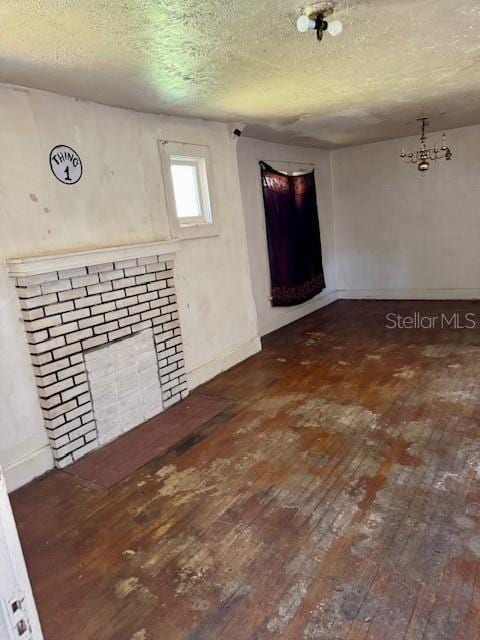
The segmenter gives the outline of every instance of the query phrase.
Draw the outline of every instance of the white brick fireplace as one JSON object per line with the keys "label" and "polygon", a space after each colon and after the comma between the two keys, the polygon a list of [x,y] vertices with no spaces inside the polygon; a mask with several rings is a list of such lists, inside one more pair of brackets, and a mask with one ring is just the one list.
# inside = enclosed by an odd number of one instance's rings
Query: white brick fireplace
{"label": "white brick fireplace", "polygon": [[45,424],[56,465],[63,468],[91,450],[182,399],[188,394],[183,358],[182,339],[177,306],[174,275],[174,258],[179,246],[175,243],[160,242],[97,250],[8,260],[7,265],[10,276],[14,277]]}

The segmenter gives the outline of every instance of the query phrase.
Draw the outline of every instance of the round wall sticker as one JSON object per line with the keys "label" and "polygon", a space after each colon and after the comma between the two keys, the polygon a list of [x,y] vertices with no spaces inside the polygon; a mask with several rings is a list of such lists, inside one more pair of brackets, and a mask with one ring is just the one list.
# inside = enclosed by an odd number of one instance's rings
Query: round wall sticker
{"label": "round wall sticker", "polygon": [[70,147],[65,145],[58,145],[53,148],[50,153],[50,166],[53,173],[58,180],[63,183],[69,185],[77,183],[80,179],[82,175],[82,163],[80,158],[76,151]]}

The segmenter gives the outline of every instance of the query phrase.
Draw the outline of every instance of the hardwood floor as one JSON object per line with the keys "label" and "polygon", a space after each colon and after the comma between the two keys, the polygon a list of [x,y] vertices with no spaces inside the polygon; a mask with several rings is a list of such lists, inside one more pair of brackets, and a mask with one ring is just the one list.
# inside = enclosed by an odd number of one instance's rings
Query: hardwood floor
{"label": "hardwood floor", "polygon": [[94,487],[58,470],[14,493],[12,499],[46,639],[71,638],[78,640],[365,640],[474,640],[480,638],[480,329],[386,330],[385,313],[480,313],[477,303],[349,302],[339,302],[265,338],[262,352],[200,388],[201,394],[232,400],[227,409],[208,423],[200,435],[169,456],[156,459],[110,489]]}

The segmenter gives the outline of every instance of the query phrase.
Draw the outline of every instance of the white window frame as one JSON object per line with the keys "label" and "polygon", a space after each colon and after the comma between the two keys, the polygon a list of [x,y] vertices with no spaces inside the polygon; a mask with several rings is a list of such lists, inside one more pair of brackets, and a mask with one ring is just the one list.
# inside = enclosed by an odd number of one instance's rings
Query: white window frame
{"label": "white window frame", "polygon": [[[173,238],[185,239],[219,235],[219,225],[215,214],[214,197],[214,184],[210,148],[204,145],[162,140],[159,145],[165,187],[168,215]],[[178,164],[184,164],[196,167],[197,183],[202,213],[201,217],[178,218],[171,169],[172,160],[178,160]]]}

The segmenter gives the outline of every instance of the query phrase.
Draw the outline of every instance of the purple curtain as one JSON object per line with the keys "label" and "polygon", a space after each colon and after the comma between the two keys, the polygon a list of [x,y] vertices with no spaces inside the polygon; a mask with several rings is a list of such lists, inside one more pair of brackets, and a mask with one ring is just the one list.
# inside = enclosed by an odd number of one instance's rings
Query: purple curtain
{"label": "purple curtain", "polygon": [[264,162],[260,162],[261,169],[271,281],[272,306],[293,306],[311,299],[325,288],[321,249],[320,233],[317,208],[314,172],[296,176],[287,175],[275,170]]}

